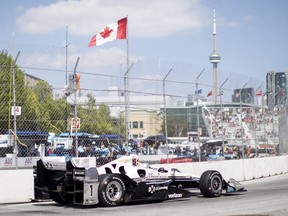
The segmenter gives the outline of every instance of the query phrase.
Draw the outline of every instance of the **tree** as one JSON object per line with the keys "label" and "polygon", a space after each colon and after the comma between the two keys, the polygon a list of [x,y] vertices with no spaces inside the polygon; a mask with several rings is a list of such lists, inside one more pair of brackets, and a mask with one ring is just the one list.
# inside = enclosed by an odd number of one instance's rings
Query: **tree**
{"label": "tree", "polygon": [[78,107],[78,115],[81,119],[81,131],[83,131],[94,134],[102,134],[115,133],[123,132],[123,124],[121,124],[121,122],[125,122],[119,118],[114,118],[110,116],[110,111],[108,106],[104,104],[100,104],[98,108],[96,104],[96,100],[94,97],[90,92],[89,94],[87,94],[87,102],[86,106],[82,107]]}
{"label": "tree", "polygon": [[[167,137],[177,137],[186,136],[187,132],[187,124],[186,120],[184,116],[168,116],[167,114]],[[161,130],[164,135],[165,129],[165,123],[164,121],[161,127]]]}
{"label": "tree", "polygon": [[[5,132],[10,129],[13,129],[13,124],[14,118],[11,114],[11,108],[13,105],[13,99],[16,101],[16,106],[21,106],[22,110],[21,115],[16,117],[17,129],[18,130],[43,131],[56,133],[66,131],[71,122],[67,123],[68,118],[73,109],[73,106],[67,104],[66,97],[55,99],[53,97],[53,88],[47,81],[40,80],[31,88],[25,82],[25,73],[19,69],[17,65],[14,65],[14,60],[3,51],[0,55],[0,130]],[[78,117],[81,118],[81,131],[82,131],[94,134],[115,133],[124,132],[124,127],[123,121],[119,116],[119,119],[111,117],[110,114],[109,107],[103,104],[96,106],[96,100],[92,94],[87,94],[87,105],[83,106],[78,106],[77,113]],[[15,98],[13,98],[13,89],[12,72],[15,72]]]}
{"label": "tree", "polygon": [[13,128],[13,124],[14,118],[11,114],[11,110],[14,103],[13,90],[12,73],[15,72],[15,96],[16,106],[21,106],[21,115],[16,117],[17,125],[17,130],[45,131],[50,132],[56,131],[58,132],[66,130],[66,118],[67,120],[66,104],[65,97],[54,101],[52,93],[54,89],[45,81],[38,81],[33,88],[29,88],[25,82],[24,72],[19,69],[17,65],[14,66],[13,58],[2,52],[0,56],[0,130],[5,132],[6,131]]}
{"label": "tree", "polygon": [[77,110],[79,111],[78,115],[81,119],[81,130],[92,134],[97,134],[97,115],[96,100],[92,94],[90,93],[86,95],[88,100],[87,103],[87,109],[81,108],[81,107]]}
{"label": "tree", "polygon": [[37,102],[42,105],[39,108],[40,116],[37,122],[41,122],[41,130],[53,132],[58,132],[65,131],[67,127],[67,113],[70,113],[71,107],[66,106],[66,102],[65,97],[58,99],[57,100],[53,99],[53,89],[51,85],[45,81],[38,81],[36,85],[33,89],[35,93],[37,96]]}
{"label": "tree", "polygon": [[[10,55],[9,57],[6,53],[2,52],[0,55],[0,66],[1,64],[0,73],[0,99],[1,97],[0,106],[0,117],[1,121],[0,128],[1,131],[6,131],[12,128],[13,122],[13,117],[11,113],[12,107],[14,104],[14,99],[16,102],[16,106],[20,106],[26,101],[26,97],[28,89],[25,85],[24,80],[24,74],[15,64],[14,66],[14,61]],[[14,72],[15,76],[15,86],[13,86],[13,76],[12,76]],[[17,116],[17,120],[21,120],[22,116]],[[13,95],[13,91],[15,88],[15,98]],[[19,126],[21,129],[21,122]]]}

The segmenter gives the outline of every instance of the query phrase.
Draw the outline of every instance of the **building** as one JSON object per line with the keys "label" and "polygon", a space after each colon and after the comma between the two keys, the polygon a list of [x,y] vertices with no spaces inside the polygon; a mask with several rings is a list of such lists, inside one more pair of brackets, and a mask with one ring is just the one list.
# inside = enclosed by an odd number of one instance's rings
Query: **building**
{"label": "building", "polygon": [[163,122],[163,115],[158,111],[138,110],[131,110],[130,113],[130,136],[136,138],[144,138],[150,135],[155,135],[160,133]]}
{"label": "building", "polygon": [[271,71],[266,74],[266,94],[267,106],[270,108],[274,107],[276,105],[286,104],[287,98],[287,77],[288,71],[284,72],[277,72]]}
{"label": "building", "polygon": [[232,95],[232,103],[239,103],[254,104],[254,98],[255,94],[254,92],[254,88],[243,88],[241,92],[241,89],[235,89],[233,94]]}
{"label": "building", "polygon": [[41,79],[36,77],[25,73],[24,76],[24,81],[26,86],[32,89],[33,88],[34,88],[39,81],[44,81]]}
{"label": "building", "polygon": [[[130,138],[134,137],[135,138],[144,137],[157,134],[161,132],[163,121],[163,112],[160,111],[164,106],[163,96],[159,95],[149,95],[145,96],[129,95],[129,106]],[[119,118],[121,115],[126,116],[125,103],[125,95],[122,91],[118,90],[118,86],[113,86],[109,88],[109,92],[107,96],[95,96],[97,108],[100,104],[104,104],[109,107],[111,117]],[[77,104],[85,108],[87,104],[87,97],[79,97],[77,100]],[[168,105],[172,103],[167,95],[166,102]],[[68,103],[73,103],[73,98],[68,97]]]}

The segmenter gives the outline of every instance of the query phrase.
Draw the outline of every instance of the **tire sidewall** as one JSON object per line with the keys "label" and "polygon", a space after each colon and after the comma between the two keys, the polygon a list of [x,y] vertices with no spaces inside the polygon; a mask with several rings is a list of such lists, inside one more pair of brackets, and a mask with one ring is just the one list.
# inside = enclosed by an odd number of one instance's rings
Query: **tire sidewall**
{"label": "tire sidewall", "polygon": [[50,198],[55,202],[61,205],[65,205],[69,204],[69,201],[64,193],[49,193]]}
{"label": "tire sidewall", "polygon": [[[106,207],[117,206],[122,205],[124,201],[124,197],[126,189],[125,184],[123,180],[119,175],[111,174],[106,174],[100,178],[99,193],[98,191],[99,196],[99,200],[101,205]],[[107,193],[107,188],[109,184],[113,183],[114,182],[122,187],[121,188],[121,193],[120,197],[116,200],[111,200]]]}
{"label": "tire sidewall", "polygon": [[[203,196],[208,197],[217,197],[221,195],[222,193],[222,186],[223,180],[221,175],[218,171],[214,170],[207,170],[209,171],[205,171],[201,176],[199,183],[199,187],[201,192]],[[213,186],[213,184],[215,180],[219,182],[219,184],[215,191],[215,189]]]}
{"label": "tire sidewall", "polygon": [[[221,174],[217,171],[215,172],[214,172],[211,174],[209,183],[211,188],[211,191],[214,195],[214,197],[217,197],[221,195],[222,191],[222,179]],[[216,181],[214,180],[219,181],[219,184],[217,189],[215,190],[213,186],[213,182]]]}

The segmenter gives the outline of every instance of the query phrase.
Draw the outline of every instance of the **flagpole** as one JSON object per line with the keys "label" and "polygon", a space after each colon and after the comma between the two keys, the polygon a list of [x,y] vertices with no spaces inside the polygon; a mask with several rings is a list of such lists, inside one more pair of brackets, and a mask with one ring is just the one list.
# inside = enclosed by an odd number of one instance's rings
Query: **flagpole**
{"label": "flagpole", "polygon": [[[68,26],[66,26],[66,34],[65,49],[65,72],[66,88],[68,85],[68,44],[69,46],[68,41]],[[66,113],[66,128],[68,128],[68,98],[66,95],[66,105],[65,109]],[[69,139],[71,135],[71,134],[69,129]]]}
{"label": "flagpole", "polygon": [[[130,135],[130,106],[129,89],[129,79],[128,74],[127,72],[126,74],[126,78],[125,76],[126,82],[126,90],[125,94],[126,100],[126,135],[127,145],[128,147],[128,142]],[[126,67],[128,73],[129,69],[129,44],[128,27],[128,14],[126,18],[127,18],[126,35],[126,62],[127,64]]]}

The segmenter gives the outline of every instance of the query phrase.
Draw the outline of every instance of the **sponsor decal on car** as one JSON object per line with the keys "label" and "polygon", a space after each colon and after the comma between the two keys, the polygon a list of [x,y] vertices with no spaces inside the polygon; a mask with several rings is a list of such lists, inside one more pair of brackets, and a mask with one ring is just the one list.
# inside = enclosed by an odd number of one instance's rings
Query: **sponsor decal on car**
{"label": "sponsor decal on car", "polygon": [[182,193],[172,193],[174,194],[170,194],[169,193],[168,198],[172,199],[173,198],[181,198],[183,196]]}
{"label": "sponsor decal on car", "polygon": [[66,169],[66,164],[62,163],[64,164],[59,164],[47,162],[45,163],[43,163],[46,168],[47,169],[52,170],[54,169],[57,170],[55,169],[64,170]]}
{"label": "sponsor decal on car", "polygon": [[152,194],[157,191],[162,190],[168,190],[168,186],[158,186],[152,185],[148,188],[148,192]]}

